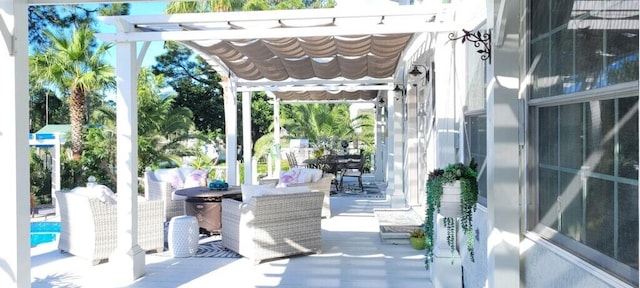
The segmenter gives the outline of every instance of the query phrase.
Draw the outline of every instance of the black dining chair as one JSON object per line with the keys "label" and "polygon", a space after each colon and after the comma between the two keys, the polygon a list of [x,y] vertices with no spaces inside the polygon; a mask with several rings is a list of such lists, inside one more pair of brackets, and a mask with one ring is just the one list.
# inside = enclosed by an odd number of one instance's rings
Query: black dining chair
{"label": "black dining chair", "polygon": [[340,190],[344,190],[344,177],[348,177],[357,178],[359,187],[362,192],[364,192],[363,182],[362,181],[362,177],[364,173],[365,155],[361,153],[359,160],[351,160],[344,164],[341,175],[340,182]]}

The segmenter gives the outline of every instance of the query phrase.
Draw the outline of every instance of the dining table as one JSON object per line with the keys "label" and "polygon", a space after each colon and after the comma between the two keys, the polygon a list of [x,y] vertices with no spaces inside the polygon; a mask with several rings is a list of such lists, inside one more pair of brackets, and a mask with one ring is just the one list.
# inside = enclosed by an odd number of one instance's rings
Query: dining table
{"label": "dining table", "polygon": [[[323,170],[323,173],[330,173],[336,176],[336,181],[338,181],[341,175],[345,169],[349,169],[349,167],[352,167],[361,160],[361,154],[330,154],[328,155],[324,155],[318,158],[312,159],[307,159],[303,161],[309,168],[314,168]],[[337,182],[335,187],[338,187]]]}

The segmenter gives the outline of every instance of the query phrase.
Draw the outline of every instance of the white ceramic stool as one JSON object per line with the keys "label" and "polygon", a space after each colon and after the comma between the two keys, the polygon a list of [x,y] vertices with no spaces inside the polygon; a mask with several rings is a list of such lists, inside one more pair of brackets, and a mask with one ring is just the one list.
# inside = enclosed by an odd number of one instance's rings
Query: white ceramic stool
{"label": "white ceramic stool", "polygon": [[182,216],[175,216],[170,220],[168,230],[168,247],[172,257],[190,257],[195,255],[198,249],[199,233],[199,226],[196,217],[184,215]]}

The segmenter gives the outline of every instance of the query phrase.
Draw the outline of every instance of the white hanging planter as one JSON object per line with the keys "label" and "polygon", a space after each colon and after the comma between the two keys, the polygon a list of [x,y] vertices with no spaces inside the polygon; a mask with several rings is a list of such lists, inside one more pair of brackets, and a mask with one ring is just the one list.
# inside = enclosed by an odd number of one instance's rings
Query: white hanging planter
{"label": "white hanging planter", "polygon": [[461,192],[460,181],[455,181],[452,183],[448,183],[443,185],[443,191],[440,203],[440,210],[439,214],[445,217],[453,217],[453,218],[461,216]]}

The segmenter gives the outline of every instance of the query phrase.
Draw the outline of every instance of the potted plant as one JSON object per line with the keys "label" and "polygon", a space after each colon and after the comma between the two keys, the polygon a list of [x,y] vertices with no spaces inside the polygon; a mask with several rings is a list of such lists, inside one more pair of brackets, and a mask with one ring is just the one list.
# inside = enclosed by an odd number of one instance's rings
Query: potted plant
{"label": "potted plant", "polygon": [[425,249],[425,233],[423,228],[418,228],[414,229],[409,232],[410,236],[409,240],[410,240],[411,247],[417,250],[421,250]]}
{"label": "potted plant", "polygon": [[[456,218],[460,217],[460,225],[466,237],[466,244],[471,260],[474,261],[474,250],[473,246],[475,237],[472,225],[472,215],[476,208],[476,204],[478,196],[477,171],[477,164],[473,158],[468,165],[461,163],[448,164],[444,169],[436,169],[429,173],[427,183],[427,199],[426,216],[424,228],[425,232],[426,256],[427,256],[426,265],[433,261],[433,250],[435,243],[434,236],[435,214],[441,212],[443,198],[451,197],[443,194],[453,192],[459,199],[459,210],[455,211],[451,211],[450,207],[446,208],[444,222],[447,232],[447,242],[453,254],[456,248],[455,238],[456,232]],[[450,205],[450,202],[444,202],[445,205]],[[456,214],[450,214],[450,212],[458,212]]]}

